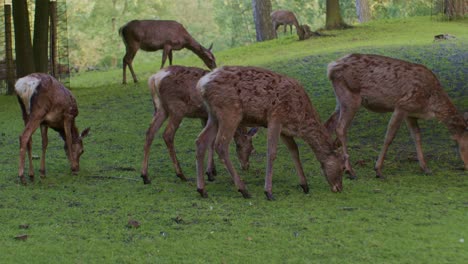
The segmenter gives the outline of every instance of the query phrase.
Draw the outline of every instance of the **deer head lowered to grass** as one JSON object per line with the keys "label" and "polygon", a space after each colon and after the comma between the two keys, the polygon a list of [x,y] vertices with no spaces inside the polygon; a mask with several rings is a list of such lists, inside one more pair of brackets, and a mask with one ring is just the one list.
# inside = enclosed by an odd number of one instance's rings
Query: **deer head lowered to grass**
{"label": "deer head lowered to grass", "polygon": [[138,82],[132,66],[132,62],[138,50],[151,51],[163,50],[161,69],[163,68],[167,57],[171,66],[172,64],[172,50],[179,50],[186,48],[195,53],[205,64],[210,69],[216,68],[215,57],[211,51],[212,45],[207,49],[205,48],[194,39],[181,24],[175,21],[165,20],[132,20],[119,29],[120,34],[126,47],[126,53],[123,59],[123,84],[126,84],[126,67],[128,66],[131,72],[134,82]]}
{"label": "deer head lowered to grass", "polygon": [[458,144],[461,157],[464,163],[464,168],[468,171],[468,126],[462,114],[458,112],[436,77],[429,69],[422,65],[378,55],[360,54],[350,54],[328,65],[328,76],[333,85],[337,101],[336,110],[330,117],[326,123],[329,132],[336,132],[337,138],[341,142],[346,159],[345,166],[351,178],[355,178],[356,174],[352,169],[347,150],[347,130],[355,114],[361,105],[374,112],[393,112],[386,134],[384,144],[377,161],[375,167],[377,177],[383,177],[381,170],[386,153],[402,121],[405,120],[415,142],[417,155],[421,169],[426,173],[430,172],[425,161],[421,145],[421,137],[417,119],[422,118],[436,118],[446,126],[453,138]]}
{"label": "deer head lowered to grass", "polygon": [[297,33],[299,37],[299,40],[304,40],[305,36],[304,27],[300,25],[296,17],[293,12],[286,10],[278,10],[274,11],[270,14],[274,30],[275,30],[275,34],[276,36],[276,32],[280,25],[284,25],[284,33],[286,33],[286,28],[288,24],[290,27],[290,32],[292,35],[292,26],[294,25],[296,28]]}
{"label": "deer head lowered to grass", "polygon": [[234,66],[226,66],[217,69],[201,78],[197,85],[207,106],[209,115],[207,124],[197,139],[197,188],[202,197],[207,197],[203,174],[204,158],[207,147],[213,146],[234,180],[235,185],[245,198],[250,197],[243,182],[232,165],[229,157],[228,146],[238,126],[267,126],[268,132],[267,166],[265,180],[265,194],[269,200],[273,199],[272,190],[273,162],[276,157],[278,139],[281,137],[291,154],[304,192],[308,193],[309,189],[299,157],[298,147],[294,141],[294,137],[302,138],[311,148],[319,162],[332,191],[339,193],[342,189],[342,177],[344,168],[342,155],[336,152],[332,139],[326,129],[320,121],[319,116],[303,87],[295,80],[262,68]]}
{"label": "deer head lowered to grass", "polygon": [[50,75],[41,73],[34,73],[19,79],[15,85],[15,89],[22,112],[25,128],[20,137],[20,159],[18,176],[22,184],[26,184],[26,180],[24,176],[25,156],[27,150],[29,158],[29,176],[32,182],[34,179],[34,173],[32,161],[32,135],[37,128],[41,127],[42,143],[42,151],[40,171],[41,177],[45,177],[45,157],[46,149],[48,144],[47,131],[49,127],[57,131],[65,142],[64,148],[71,165],[71,171],[76,174],[79,170],[79,161],[83,151],[83,144],[82,139],[87,136],[90,129],[86,129],[80,134],[75,124],[75,119],[78,114],[78,108],[74,96],[63,85]]}
{"label": "deer head lowered to grass", "polygon": [[[141,175],[145,184],[150,183],[147,173],[150,148],[155,135],[166,119],[168,119],[168,123],[162,135],[167,147],[177,175],[181,180],[187,180],[181,168],[175,152],[174,141],[175,134],[183,118],[200,118],[205,125],[208,115],[200,93],[196,88],[197,81],[209,72],[200,68],[179,66],[170,66],[161,70],[149,78],[148,82],[153,100],[155,112],[150,126],[147,131]],[[258,130],[255,127],[248,131],[245,127],[238,127],[234,135],[236,146],[237,155],[243,169],[248,169],[249,165],[249,158],[254,149],[252,143],[252,138]],[[212,150],[210,147],[210,153],[209,164],[206,173],[210,181],[214,180],[216,173],[213,160]]]}

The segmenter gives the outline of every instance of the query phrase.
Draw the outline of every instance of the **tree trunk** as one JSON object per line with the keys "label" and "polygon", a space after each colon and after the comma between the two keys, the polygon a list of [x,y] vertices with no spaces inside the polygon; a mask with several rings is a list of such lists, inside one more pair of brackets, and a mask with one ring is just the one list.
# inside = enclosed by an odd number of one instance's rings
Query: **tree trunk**
{"label": "tree trunk", "polygon": [[12,27],[11,23],[12,13],[12,6],[6,4],[4,7],[5,37],[5,68],[7,84],[7,94],[14,94],[15,74],[15,67],[13,59],[12,38]]}
{"label": "tree trunk", "polygon": [[339,0],[327,0],[326,3],[326,23],[325,28],[328,29],[340,29],[347,28],[350,27],[346,24],[345,24],[342,18],[339,4]]}
{"label": "tree trunk", "polygon": [[36,8],[35,9],[34,30],[33,45],[35,68],[36,72],[47,73],[49,64],[48,61],[48,42],[49,20],[49,0],[36,0],[35,3]]}
{"label": "tree trunk", "polygon": [[58,20],[57,15],[57,2],[55,1],[50,1],[49,3],[49,7],[50,29],[50,72],[54,77],[59,78],[58,63],[59,65],[58,58],[57,39],[58,34],[57,29],[57,24]]}
{"label": "tree trunk", "polygon": [[362,23],[370,21],[371,17],[371,12],[369,6],[369,0],[356,0],[356,10],[359,22]]}
{"label": "tree trunk", "polygon": [[461,18],[466,14],[468,13],[468,3],[464,3],[467,1],[465,0],[444,0],[444,12],[447,17],[451,20],[454,19]]}
{"label": "tree trunk", "polygon": [[32,46],[31,41],[30,26],[29,17],[26,0],[13,0],[13,16],[15,36],[15,44],[16,64],[17,78],[23,77],[35,71]]}
{"label": "tree trunk", "polygon": [[256,37],[257,41],[263,41],[267,40],[274,39],[275,34],[271,20],[270,16],[272,9],[271,0],[252,0],[253,11],[254,21],[256,29]]}

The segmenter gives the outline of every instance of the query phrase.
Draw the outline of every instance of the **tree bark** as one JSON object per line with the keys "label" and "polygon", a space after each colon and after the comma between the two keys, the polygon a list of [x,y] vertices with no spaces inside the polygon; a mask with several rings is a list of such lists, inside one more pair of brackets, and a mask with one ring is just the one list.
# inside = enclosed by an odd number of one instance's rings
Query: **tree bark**
{"label": "tree bark", "polygon": [[339,4],[339,0],[327,0],[326,3],[326,23],[325,28],[328,29],[341,29],[351,27],[345,23],[344,22],[342,18]]}
{"label": "tree bark", "polygon": [[29,17],[26,0],[12,0],[13,7],[13,16],[15,36],[15,44],[16,64],[17,78],[23,77],[35,71],[35,68],[33,54],[31,39]]}
{"label": "tree bark", "polygon": [[468,13],[468,3],[464,3],[467,1],[465,0],[444,0],[444,12],[447,17],[451,20],[454,19],[461,18],[466,14]]}
{"label": "tree bark", "polygon": [[48,42],[49,20],[49,0],[35,0],[35,7],[36,5],[35,12],[34,29],[33,44],[34,58],[35,68],[36,72],[48,73]]}
{"label": "tree bark", "polygon": [[263,41],[267,40],[274,39],[275,34],[271,20],[270,16],[272,9],[271,0],[252,0],[253,11],[254,21],[256,29],[256,37],[257,41]]}
{"label": "tree bark", "polygon": [[359,22],[362,23],[370,21],[371,17],[371,12],[369,6],[369,0],[356,0],[356,10]]}

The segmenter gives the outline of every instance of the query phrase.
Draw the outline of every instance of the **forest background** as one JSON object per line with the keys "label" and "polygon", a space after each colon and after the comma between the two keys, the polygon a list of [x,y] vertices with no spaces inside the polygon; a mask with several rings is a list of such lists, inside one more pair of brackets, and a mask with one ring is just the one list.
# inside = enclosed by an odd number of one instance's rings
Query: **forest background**
{"label": "forest background", "polygon": [[[67,0],[68,18],[70,64],[81,69],[92,68],[107,69],[121,66],[125,48],[117,30],[126,23],[134,19],[162,19],[175,20],[183,24],[195,39],[206,46],[213,42],[215,52],[229,48],[246,45],[255,42],[255,30],[252,7],[252,0],[125,0],[103,1],[81,0]],[[436,19],[443,19],[436,15],[443,11],[444,0],[368,0],[372,20],[377,20],[418,16],[432,16]],[[272,0],[272,10],[285,9],[293,11],[296,15],[300,24],[308,24],[314,31],[324,27],[326,12],[326,0]],[[341,15],[347,24],[357,23],[356,0],[340,0]],[[136,61],[144,62],[159,61],[155,56],[142,56],[140,51],[136,57]],[[175,62],[182,57],[190,54],[187,50],[176,52]],[[277,31],[282,33],[282,27]]]}

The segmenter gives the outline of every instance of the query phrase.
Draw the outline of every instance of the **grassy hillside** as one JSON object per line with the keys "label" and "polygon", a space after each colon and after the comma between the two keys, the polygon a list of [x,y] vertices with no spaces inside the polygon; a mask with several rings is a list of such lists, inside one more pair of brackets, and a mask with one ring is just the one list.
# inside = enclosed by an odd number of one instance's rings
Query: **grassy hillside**
{"label": "grassy hillside", "polygon": [[[227,171],[217,161],[218,179],[206,186],[210,197],[202,200],[196,191],[195,174],[195,140],[201,129],[199,120],[184,120],[176,136],[176,149],[183,168],[190,181],[185,183],[176,178],[164,143],[159,135],[153,143],[149,171],[153,184],[144,186],[139,176],[146,130],[154,111],[145,80],[159,68],[160,53],[140,53],[136,56],[154,56],[154,64],[134,64],[140,80],[138,84],[121,85],[121,70],[85,73],[72,77],[71,86],[81,108],[77,123],[79,128],[91,127],[91,136],[85,140],[85,151],[81,160],[81,170],[78,176],[72,176],[63,149],[63,143],[54,132],[50,131],[47,158],[47,178],[41,181],[38,174],[39,160],[34,159],[37,181],[25,187],[17,184],[18,136],[23,128],[19,107],[14,97],[0,96],[0,223],[0,252],[2,263],[293,263],[467,263],[468,177],[446,128],[436,121],[421,121],[424,150],[432,175],[424,175],[419,171],[413,143],[405,126],[401,128],[389,151],[384,167],[385,180],[376,179],[372,168],[383,141],[389,114],[375,114],[363,110],[358,113],[349,132],[351,157],[359,177],[357,181],[344,180],[344,193],[331,194],[312,151],[299,139],[301,156],[312,193],[304,195],[298,185],[297,177],[287,149],[281,144],[274,168],[273,191],[278,200],[268,203],[263,194],[264,173],[266,162],[266,134],[263,128],[255,139],[256,152],[251,158],[251,169],[241,174],[253,198],[244,200],[236,191]],[[326,119],[335,107],[334,95],[326,75],[326,64],[350,52],[376,53],[425,64],[435,72],[460,111],[468,111],[468,49],[467,20],[459,22],[442,22],[425,18],[374,22],[344,31],[324,32],[333,36],[299,42],[290,37],[217,53],[218,65],[259,65],[288,75],[299,80],[307,90],[322,119]],[[179,60],[175,52],[174,61],[179,64],[201,66],[199,59],[193,56]],[[456,36],[456,40],[433,42],[433,35],[448,33]],[[40,132],[34,135],[33,154],[40,155]],[[127,227],[128,220],[138,220],[140,228]],[[14,238],[21,234],[29,235],[25,242]],[[26,223],[29,229],[21,228]]]}

